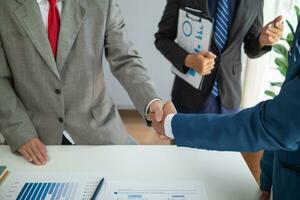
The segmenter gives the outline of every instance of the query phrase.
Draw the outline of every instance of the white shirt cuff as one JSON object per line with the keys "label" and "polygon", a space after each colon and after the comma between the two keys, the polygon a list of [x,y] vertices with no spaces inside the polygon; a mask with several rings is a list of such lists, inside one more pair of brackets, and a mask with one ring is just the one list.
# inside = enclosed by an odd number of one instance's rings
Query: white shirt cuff
{"label": "white shirt cuff", "polygon": [[172,139],[174,139],[174,137],[172,127],[172,120],[175,115],[176,114],[171,114],[167,115],[167,116],[165,120],[164,127],[167,138],[168,137]]}
{"label": "white shirt cuff", "polygon": [[145,116],[147,116],[149,112],[149,109],[152,103],[156,101],[161,101],[159,102],[163,103],[161,99],[154,99],[150,101],[147,105],[145,112]]}

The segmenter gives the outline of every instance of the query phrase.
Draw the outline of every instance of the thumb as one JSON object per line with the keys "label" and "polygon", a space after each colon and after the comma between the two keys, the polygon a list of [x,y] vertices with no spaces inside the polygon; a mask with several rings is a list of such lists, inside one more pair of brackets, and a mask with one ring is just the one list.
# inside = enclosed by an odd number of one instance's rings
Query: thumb
{"label": "thumb", "polygon": [[209,51],[205,52],[204,51],[204,56],[208,58],[215,59],[216,57],[216,55]]}
{"label": "thumb", "polygon": [[161,122],[163,118],[163,107],[161,106],[157,106],[156,108],[155,106],[154,113],[154,117],[157,122]]}
{"label": "thumb", "polygon": [[148,119],[149,117],[151,121],[156,120],[154,121],[161,122],[163,118],[163,107],[162,103],[158,102],[154,102],[152,106],[150,106],[150,113],[148,115]]}
{"label": "thumb", "polygon": [[277,17],[276,17],[273,22],[275,23],[273,24],[281,22],[282,20],[283,22],[283,16],[281,15]]}

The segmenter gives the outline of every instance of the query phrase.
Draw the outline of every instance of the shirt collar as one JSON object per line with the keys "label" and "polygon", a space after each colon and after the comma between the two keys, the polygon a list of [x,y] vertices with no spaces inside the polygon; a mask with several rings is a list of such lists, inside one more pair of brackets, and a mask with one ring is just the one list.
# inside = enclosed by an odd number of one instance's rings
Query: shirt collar
{"label": "shirt collar", "polygon": [[[45,3],[49,1],[50,0],[37,0],[37,2],[38,4],[43,3]],[[61,2],[60,1],[64,2],[66,0],[57,0],[57,2]]]}

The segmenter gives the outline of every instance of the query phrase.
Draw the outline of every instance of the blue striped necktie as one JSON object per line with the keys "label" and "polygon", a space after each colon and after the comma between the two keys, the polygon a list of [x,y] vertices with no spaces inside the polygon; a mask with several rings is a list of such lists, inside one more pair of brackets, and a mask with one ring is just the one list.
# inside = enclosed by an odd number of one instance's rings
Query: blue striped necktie
{"label": "blue striped necktie", "polygon": [[[222,52],[226,44],[228,37],[230,21],[229,16],[230,18],[229,11],[229,0],[218,0],[217,10],[216,14],[215,25],[215,42],[220,52]],[[212,91],[212,95],[215,97],[217,97],[219,95],[218,84],[216,80]]]}

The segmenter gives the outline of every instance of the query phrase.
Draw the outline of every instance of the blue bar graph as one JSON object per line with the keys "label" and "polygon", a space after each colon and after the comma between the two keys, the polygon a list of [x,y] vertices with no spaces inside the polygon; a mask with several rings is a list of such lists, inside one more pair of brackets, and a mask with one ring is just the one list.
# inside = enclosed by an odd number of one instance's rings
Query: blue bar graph
{"label": "blue bar graph", "polygon": [[40,200],[49,199],[53,200],[66,199],[71,199],[75,195],[78,184],[79,183],[25,183],[17,197],[17,200],[33,200],[37,199]]}

